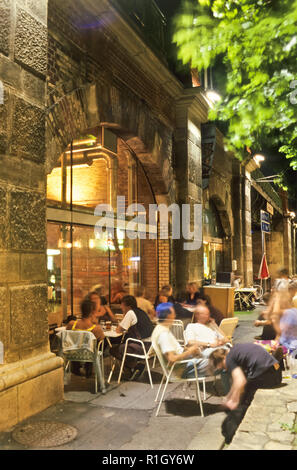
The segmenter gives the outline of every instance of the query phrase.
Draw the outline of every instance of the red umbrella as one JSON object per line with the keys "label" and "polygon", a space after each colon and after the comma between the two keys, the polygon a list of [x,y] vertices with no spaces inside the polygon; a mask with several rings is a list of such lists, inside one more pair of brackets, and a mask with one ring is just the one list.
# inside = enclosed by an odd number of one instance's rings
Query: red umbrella
{"label": "red umbrella", "polygon": [[270,276],[269,272],[266,258],[266,254],[264,253],[261,261],[258,278],[261,279],[268,279]]}

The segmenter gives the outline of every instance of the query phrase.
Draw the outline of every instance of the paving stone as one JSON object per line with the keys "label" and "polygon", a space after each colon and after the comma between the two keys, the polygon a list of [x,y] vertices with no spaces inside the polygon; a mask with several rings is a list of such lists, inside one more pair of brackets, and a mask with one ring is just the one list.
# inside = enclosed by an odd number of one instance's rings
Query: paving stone
{"label": "paving stone", "polygon": [[294,437],[290,431],[283,430],[279,432],[268,432],[268,434],[269,438],[273,441],[278,441],[281,443],[290,445],[294,439]]}
{"label": "paving stone", "polygon": [[297,401],[293,402],[291,402],[287,404],[288,411],[290,412],[297,413]]}
{"label": "paving stone", "polygon": [[290,445],[282,444],[278,442],[272,441],[270,441],[265,445],[264,450],[292,450],[292,446]]}

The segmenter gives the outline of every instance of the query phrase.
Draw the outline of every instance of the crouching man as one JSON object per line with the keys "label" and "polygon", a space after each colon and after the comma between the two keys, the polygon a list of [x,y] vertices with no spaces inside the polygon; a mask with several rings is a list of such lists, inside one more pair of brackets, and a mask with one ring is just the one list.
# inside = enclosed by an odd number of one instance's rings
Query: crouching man
{"label": "crouching man", "polygon": [[224,399],[224,406],[231,411],[223,423],[222,427],[222,431],[227,443],[231,442],[233,436],[244,415],[254,396],[255,392],[258,388],[272,388],[281,384],[282,378],[282,374],[280,364],[282,360],[282,352],[279,348],[275,353],[275,357],[271,355],[262,347],[256,344],[237,344],[229,350],[220,348],[213,351],[209,357],[209,361],[215,371],[226,370],[232,380],[232,383],[229,391]]}

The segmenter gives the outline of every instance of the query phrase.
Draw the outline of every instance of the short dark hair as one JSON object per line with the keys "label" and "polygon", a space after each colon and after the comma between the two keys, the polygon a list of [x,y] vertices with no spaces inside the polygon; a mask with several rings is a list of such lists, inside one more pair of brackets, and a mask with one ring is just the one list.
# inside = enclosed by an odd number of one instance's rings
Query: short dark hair
{"label": "short dark hair", "polygon": [[88,318],[96,308],[96,304],[90,300],[91,299],[85,298],[81,303],[80,307],[82,315],[82,318]]}
{"label": "short dark hair", "polygon": [[121,304],[122,303],[128,307],[131,307],[131,309],[136,309],[137,307],[137,302],[134,296],[128,295],[124,296],[123,297],[121,300]]}

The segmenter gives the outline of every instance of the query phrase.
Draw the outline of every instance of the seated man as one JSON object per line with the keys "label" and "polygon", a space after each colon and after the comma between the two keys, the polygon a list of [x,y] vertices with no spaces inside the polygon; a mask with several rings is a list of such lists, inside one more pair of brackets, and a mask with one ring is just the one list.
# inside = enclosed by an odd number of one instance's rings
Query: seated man
{"label": "seated man", "polygon": [[279,348],[275,353],[275,357],[269,354],[265,349],[258,345],[254,344],[237,344],[229,350],[220,348],[213,351],[209,358],[210,363],[216,371],[224,369],[232,376],[232,385],[227,395],[224,399],[224,404],[226,408],[230,410],[229,414],[225,419],[222,425],[222,432],[226,440],[226,444],[230,443],[236,430],[243,418],[248,407],[253,399],[255,392],[258,388],[271,388],[280,384],[282,380],[282,376],[280,362],[282,359],[282,352]]}
{"label": "seated man", "polygon": [[196,322],[188,324],[185,331],[185,338],[186,344],[190,346],[195,344],[200,347],[202,359],[205,359],[205,368],[204,375],[209,375],[208,368],[208,359],[211,353],[217,348],[221,347],[228,349],[226,345],[228,342],[228,338],[219,330],[214,321],[211,321],[209,308],[205,305],[199,304],[196,309],[194,315]]}
{"label": "seated man", "polygon": [[[152,336],[152,341],[156,342],[160,348],[163,355],[169,363],[171,365],[179,361],[191,358],[191,363],[200,361],[202,360],[194,356],[200,355],[200,349],[196,344],[184,349],[177,340],[170,330],[170,328],[176,316],[172,303],[167,302],[158,305],[156,310],[159,321],[159,323],[154,330]],[[174,369],[174,375],[178,377],[189,378],[195,377],[194,370],[189,372],[187,371],[186,364],[178,364]]]}
{"label": "seated man", "polygon": [[[142,340],[151,336],[154,326],[146,313],[137,307],[137,303],[135,297],[127,295],[122,298],[121,307],[124,317],[123,319],[119,324],[116,330],[117,333],[122,333],[126,332],[125,341],[129,338],[133,338]],[[125,366],[129,373],[131,380],[140,376],[145,367],[143,363],[138,363],[136,358],[127,356],[125,363]],[[110,350],[110,354],[119,360],[122,360],[126,343],[120,343],[122,344],[113,346]],[[126,351],[137,354],[143,354],[143,349],[139,343],[130,343]],[[151,343],[146,342],[145,346],[149,348]]]}

